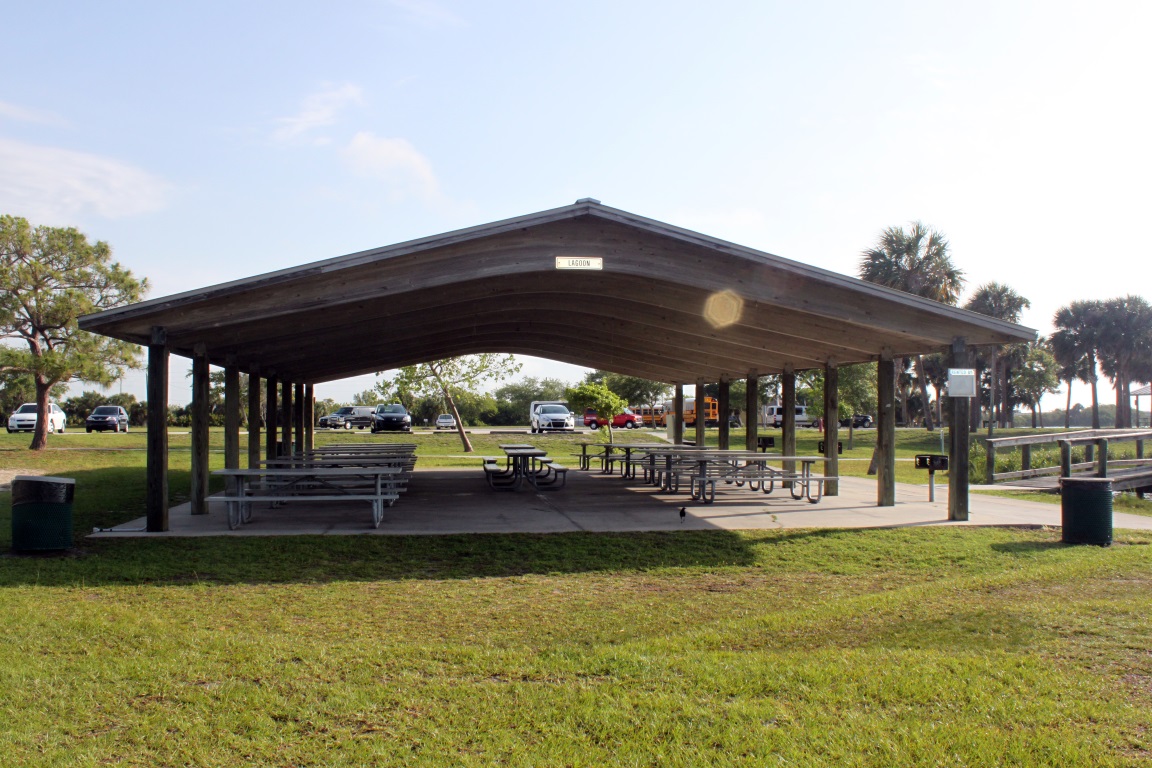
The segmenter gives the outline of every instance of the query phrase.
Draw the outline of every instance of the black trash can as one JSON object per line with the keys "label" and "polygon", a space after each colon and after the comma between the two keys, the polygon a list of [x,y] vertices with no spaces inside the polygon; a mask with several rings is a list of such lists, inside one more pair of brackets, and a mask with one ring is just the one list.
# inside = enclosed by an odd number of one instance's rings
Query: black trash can
{"label": "black trash can", "polygon": [[16,476],[12,483],[12,548],[19,551],[58,550],[67,549],[72,546],[73,526],[73,507],[75,480],[70,478],[26,476]]}
{"label": "black trash can", "polygon": [[1103,546],[1110,546],[1112,542],[1113,524],[1113,506],[1112,481],[1108,478],[1061,478],[1062,542],[1070,544],[1087,544]]}

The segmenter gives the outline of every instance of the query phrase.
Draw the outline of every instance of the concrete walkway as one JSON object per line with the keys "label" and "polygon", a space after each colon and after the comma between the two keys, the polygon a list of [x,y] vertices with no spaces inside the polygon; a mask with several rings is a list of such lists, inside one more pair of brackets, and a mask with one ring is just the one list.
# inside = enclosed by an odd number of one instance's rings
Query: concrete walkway
{"label": "concrete walkway", "polygon": [[[927,485],[897,485],[895,507],[877,508],[875,479],[841,478],[840,496],[823,498],[818,504],[792,500],[787,492],[778,488],[770,495],[731,486],[720,486],[715,504],[694,503],[685,493],[667,495],[639,482],[593,472],[569,471],[567,488],[542,493],[496,491],[488,488],[481,470],[477,468],[416,470],[407,491],[394,507],[387,509],[380,529],[372,528],[368,503],[294,503],[275,509],[256,504],[251,522],[232,532],[227,528],[224,504],[212,503],[210,515],[192,516],[188,504],[171,509],[168,533],[143,533],[144,517],[125,523],[108,532],[93,533],[96,537],[157,536],[252,536],[332,534],[419,535],[478,533],[531,533],[794,528],[860,528],[934,525],[1061,526],[1061,507],[1057,504],[970,494],[970,521],[947,521],[947,487],[937,485],[935,503],[929,503]],[[1115,513],[1114,528],[1152,530],[1152,517]],[[687,512],[682,521],[679,512],[683,506]]]}

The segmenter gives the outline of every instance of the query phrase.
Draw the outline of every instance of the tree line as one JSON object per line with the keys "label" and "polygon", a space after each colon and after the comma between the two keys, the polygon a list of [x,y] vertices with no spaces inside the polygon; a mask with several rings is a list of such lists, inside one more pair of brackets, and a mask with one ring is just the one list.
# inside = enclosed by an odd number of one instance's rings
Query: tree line
{"label": "tree line", "polygon": [[[1054,333],[1031,343],[978,348],[974,365],[981,381],[980,408],[972,409],[972,428],[979,428],[981,418],[989,425],[1012,426],[1014,409],[1019,405],[1030,409],[1035,423],[1042,395],[1057,391],[1061,381],[1067,386],[1068,407],[1064,408],[1066,428],[1071,410],[1072,384],[1078,380],[1090,386],[1094,428],[1100,428],[1098,381],[1100,372],[1110,379],[1115,393],[1114,428],[1132,427],[1131,384],[1152,381],[1152,306],[1142,297],[1130,295],[1108,300],[1077,301],[1059,309],[1053,319]],[[953,263],[946,237],[916,221],[907,229],[891,226],[880,235],[876,244],[862,253],[859,269],[861,279],[955,306],[964,284],[963,272]],[[906,423],[921,422],[929,429],[941,421],[941,397],[947,377],[946,361],[941,354],[897,362],[896,371],[901,420]],[[1015,324],[1031,302],[1007,285],[993,281],[979,286],[963,308]],[[935,389],[935,402],[930,398],[928,387]]]}

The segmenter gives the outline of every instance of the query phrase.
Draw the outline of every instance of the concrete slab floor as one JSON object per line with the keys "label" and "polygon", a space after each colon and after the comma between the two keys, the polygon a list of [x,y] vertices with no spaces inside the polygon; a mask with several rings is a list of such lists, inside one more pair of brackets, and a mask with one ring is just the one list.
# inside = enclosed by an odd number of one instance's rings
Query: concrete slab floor
{"label": "concrete slab floor", "polygon": [[[369,503],[293,503],[277,508],[255,504],[251,522],[229,531],[223,503],[213,502],[207,515],[192,516],[187,504],[170,509],[168,532],[144,533],[144,517],[92,535],[99,538],[140,536],[159,537],[319,535],[433,535],[479,533],[551,533],[577,531],[611,532],[671,530],[723,530],[805,528],[858,528],[939,525],[1061,526],[1061,507],[1056,504],[970,494],[970,521],[957,523],[947,519],[947,486],[937,485],[935,503],[928,502],[928,485],[897,485],[895,507],[877,508],[875,479],[840,478],[840,496],[824,498],[817,504],[791,499],[788,491],[778,488],[770,495],[731,486],[719,486],[714,504],[694,503],[685,492],[670,495],[638,481],[595,472],[569,471],[566,488],[553,491],[499,491],[489,488],[479,467],[473,468],[416,470],[402,499],[386,511],[380,528],[372,528]],[[1152,530],[1152,517],[1114,513],[1114,528]]]}

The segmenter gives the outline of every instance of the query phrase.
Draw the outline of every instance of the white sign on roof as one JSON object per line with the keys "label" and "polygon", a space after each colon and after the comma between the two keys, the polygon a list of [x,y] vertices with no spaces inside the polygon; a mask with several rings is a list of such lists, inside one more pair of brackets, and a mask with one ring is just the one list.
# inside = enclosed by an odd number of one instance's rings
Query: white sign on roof
{"label": "white sign on roof", "polygon": [[559,270],[603,270],[603,257],[556,257],[555,262],[555,268]]}

